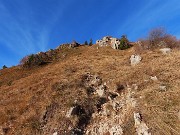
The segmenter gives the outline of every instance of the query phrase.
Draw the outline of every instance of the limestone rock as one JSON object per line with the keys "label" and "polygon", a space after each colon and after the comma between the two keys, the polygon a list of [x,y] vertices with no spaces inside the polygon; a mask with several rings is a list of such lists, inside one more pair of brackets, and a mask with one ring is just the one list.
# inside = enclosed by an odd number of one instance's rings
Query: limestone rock
{"label": "limestone rock", "polygon": [[118,49],[120,44],[120,39],[116,38],[111,38],[111,47],[114,49]]}
{"label": "limestone rock", "polygon": [[134,113],[134,115],[135,127],[138,135],[151,135],[151,133],[149,133],[148,129],[149,131],[149,129],[146,124],[142,121],[141,115],[138,113]]}
{"label": "limestone rock", "polygon": [[96,43],[97,44],[101,47],[108,46],[108,42],[112,39],[111,38],[110,36],[106,36],[104,37],[100,40],[97,40]]}
{"label": "limestone rock", "polygon": [[69,118],[70,118],[71,115],[74,108],[75,107],[71,107],[67,113],[66,112],[66,117]]}
{"label": "limestone rock", "polygon": [[158,81],[158,78],[155,76],[151,76],[150,79],[154,81]]}
{"label": "limestone rock", "polygon": [[54,132],[53,135],[58,135],[58,133],[56,132]]}
{"label": "limestone rock", "polygon": [[118,49],[119,48],[120,40],[121,39],[110,37],[112,36],[107,36],[103,37],[101,40],[97,40],[96,43],[97,44],[101,47],[106,46],[110,46],[114,49]]}
{"label": "limestone rock", "polygon": [[104,95],[106,88],[106,86],[105,85],[101,85],[96,89],[96,93],[101,97]]}
{"label": "limestone rock", "polygon": [[180,122],[180,110],[177,115],[178,115],[178,118]]}
{"label": "limestone rock", "polygon": [[102,135],[106,134],[113,135],[122,135],[123,133],[121,126],[118,124],[112,124],[111,121],[107,121],[109,122],[101,122],[97,125],[96,126],[94,129],[95,130],[88,130],[86,131],[86,135]]}
{"label": "limestone rock", "polygon": [[0,127],[0,135],[4,135],[4,133],[2,127]]}
{"label": "limestone rock", "polygon": [[142,59],[140,55],[133,55],[130,57],[131,65],[133,66],[139,63],[140,63],[140,62]]}
{"label": "limestone rock", "polygon": [[166,91],[167,89],[168,88],[164,85],[160,85],[159,87],[160,91]]}
{"label": "limestone rock", "polygon": [[171,51],[171,49],[169,48],[163,48],[159,50],[165,55],[170,53]]}

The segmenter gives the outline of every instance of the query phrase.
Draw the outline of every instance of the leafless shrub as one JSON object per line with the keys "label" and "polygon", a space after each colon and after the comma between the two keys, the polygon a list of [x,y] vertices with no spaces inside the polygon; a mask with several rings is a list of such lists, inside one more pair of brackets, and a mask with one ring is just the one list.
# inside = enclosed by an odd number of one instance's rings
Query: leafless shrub
{"label": "leafless shrub", "polygon": [[178,48],[180,47],[180,43],[175,36],[172,35],[167,33],[165,29],[166,28],[160,27],[156,28],[155,28],[151,30],[150,31],[148,34],[147,38],[143,39],[140,39],[136,44],[134,48],[135,48],[135,52],[137,53],[141,53],[145,50],[150,50],[163,47],[174,48]]}
{"label": "leafless shrub", "polygon": [[152,48],[157,46],[157,44],[165,38],[167,34],[165,29],[162,27],[157,27],[159,28],[155,28],[151,30],[150,31],[148,35],[148,39]]}
{"label": "leafless shrub", "polygon": [[179,48],[180,46],[179,42],[176,37],[168,34],[168,35],[165,36],[163,40],[166,44],[166,47],[173,48]]}

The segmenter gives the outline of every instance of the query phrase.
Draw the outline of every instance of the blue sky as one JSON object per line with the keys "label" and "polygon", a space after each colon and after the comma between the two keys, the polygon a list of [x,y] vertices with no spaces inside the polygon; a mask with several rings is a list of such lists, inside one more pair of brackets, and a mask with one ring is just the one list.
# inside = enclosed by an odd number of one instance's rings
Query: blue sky
{"label": "blue sky", "polygon": [[131,41],[135,41],[140,38],[145,36],[150,29],[161,26],[166,28],[168,32],[180,38],[180,0],[0,0],[0,68],[4,65],[10,66],[18,64],[21,58],[29,54],[36,53],[40,51],[45,51],[52,48],[52,49],[63,43],[68,43],[75,40],[81,43],[92,38],[94,42],[104,36],[109,35],[116,37],[121,37],[122,34],[126,34]]}

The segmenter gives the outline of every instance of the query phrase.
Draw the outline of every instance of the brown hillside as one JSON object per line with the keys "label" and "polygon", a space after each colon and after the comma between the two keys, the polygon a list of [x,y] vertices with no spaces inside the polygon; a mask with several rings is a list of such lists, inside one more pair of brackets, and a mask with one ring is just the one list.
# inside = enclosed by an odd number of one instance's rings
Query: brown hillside
{"label": "brown hillside", "polygon": [[[142,117],[142,121],[147,125],[149,131],[153,135],[180,135],[180,51],[175,49],[168,55],[164,55],[157,50],[153,51],[146,51],[141,54],[142,61],[135,66],[131,66],[129,57],[136,52],[133,47],[126,50],[115,50],[109,47],[97,47],[97,45],[91,46],[81,46],[76,48],[64,49],[58,52],[59,58],[49,64],[29,69],[24,69],[19,66],[6,69],[0,70],[0,134],[15,135],[51,135],[56,133],[60,135],[79,134],[95,134],[91,129],[95,128],[95,123],[102,122],[106,122],[112,124],[108,127],[112,128],[117,123],[122,127],[122,134],[129,135],[136,134],[137,128],[134,124],[135,122],[133,116],[134,112],[140,113]],[[113,94],[119,93],[118,97],[114,97],[116,101],[124,104],[117,110],[112,110],[108,96]],[[106,87],[107,94],[102,97],[91,93],[91,88],[102,86],[103,83]],[[99,77],[101,82],[91,84],[86,73]],[[104,106],[110,111],[107,117],[99,115]],[[68,118],[67,113],[72,106],[79,108]],[[129,97],[137,101],[135,106],[129,105]],[[159,80],[154,81],[149,78],[155,75]],[[114,119],[114,115],[121,119],[119,123]],[[109,129],[106,133],[105,130],[102,134],[107,135],[111,134]],[[159,86],[166,86],[166,90],[162,90]]]}

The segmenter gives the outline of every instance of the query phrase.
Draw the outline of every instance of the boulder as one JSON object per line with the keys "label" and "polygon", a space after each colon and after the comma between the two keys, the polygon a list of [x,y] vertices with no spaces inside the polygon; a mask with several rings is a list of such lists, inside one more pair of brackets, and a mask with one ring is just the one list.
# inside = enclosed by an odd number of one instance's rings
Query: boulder
{"label": "boulder", "polygon": [[133,55],[130,57],[131,65],[133,66],[139,63],[140,63],[140,62],[142,59],[140,55]]}
{"label": "boulder", "polygon": [[167,88],[165,85],[160,85],[159,87],[160,91],[164,92],[165,90],[166,92]]}
{"label": "boulder", "polygon": [[165,55],[170,53],[171,51],[171,49],[169,48],[163,48],[159,50]]}
{"label": "boulder", "polygon": [[53,135],[58,135],[58,132],[54,132]]}
{"label": "boulder", "polygon": [[158,81],[158,78],[155,76],[151,76],[150,79],[154,81]]}

